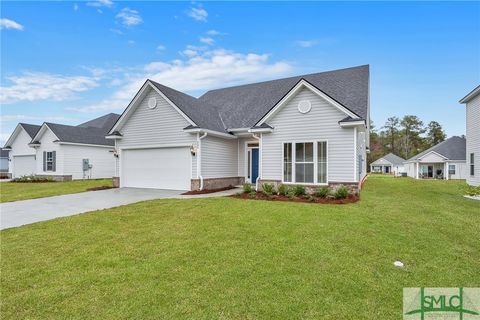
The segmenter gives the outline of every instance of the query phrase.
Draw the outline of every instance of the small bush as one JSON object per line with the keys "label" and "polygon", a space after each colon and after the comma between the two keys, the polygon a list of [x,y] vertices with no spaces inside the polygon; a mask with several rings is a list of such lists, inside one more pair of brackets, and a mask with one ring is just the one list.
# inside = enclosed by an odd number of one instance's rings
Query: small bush
{"label": "small bush", "polygon": [[23,176],[13,179],[12,182],[25,183],[44,182],[55,182],[55,180],[50,176],[40,176],[30,175],[26,175],[24,176]]}
{"label": "small bush", "polygon": [[288,195],[288,193],[289,189],[287,185],[286,185],[283,184],[278,187],[278,194],[284,196]]}
{"label": "small bush", "polygon": [[264,183],[262,186],[263,193],[269,196],[276,194],[276,192],[275,188],[273,184]]}
{"label": "small bush", "polygon": [[337,199],[343,199],[347,198],[349,194],[349,190],[346,186],[342,185],[336,189],[336,190],[334,194],[334,198]]}
{"label": "small bush", "polygon": [[253,190],[250,192],[249,193],[250,198],[256,198],[256,194],[257,195],[255,190]]}
{"label": "small bush", "polygon": [[465,188],[465,189],[464,193],[470,196],[479,196],[480,194],[480,187],[478,187],[467,185]]}
{"label": "small bush", "polygon": [[321,187],[316,190],[315,195],[322,198],[326,198],[329,195],[330,191],[328,187]]}
{"label": "small bush", "polygon": [[252,184],[248,183],[244,183],[243,185],[243,189],[244,193],[250,193],[253,191],[253,187]]}
{"label": "small bush", "polygon": [[306,193],[305,187],[301,185],[297,185],[292,188],[293,190],[293,194],[298,197],[301,196],[305,195]]}

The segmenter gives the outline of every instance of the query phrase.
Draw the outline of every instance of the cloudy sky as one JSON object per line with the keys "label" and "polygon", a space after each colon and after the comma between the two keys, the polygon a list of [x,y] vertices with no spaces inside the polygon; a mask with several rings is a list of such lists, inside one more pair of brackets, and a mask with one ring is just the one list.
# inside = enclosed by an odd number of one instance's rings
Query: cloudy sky
{"label": "cloudy sky", "polygon": [[371,115],[376,126],[380,127],[390,115],[417,114],[425,123],[435,119],[444,126],[449,136],[464,134],[464,109],[457,101],[480,83],[480,2],[450,3],[446,2],[356,3],[228,2],[136,2],[101,0],[85,2],[2,2],[0,26],[1,31],[1,86],[0,90],[1,118],[0,145],[4,143],[18,122],[41,124],[46,121],[68,124],[76,124],[109,112],[122,112],[147,77],[179,90],[197,96],[210,89],[264,80],[366,64],[371,66]]}

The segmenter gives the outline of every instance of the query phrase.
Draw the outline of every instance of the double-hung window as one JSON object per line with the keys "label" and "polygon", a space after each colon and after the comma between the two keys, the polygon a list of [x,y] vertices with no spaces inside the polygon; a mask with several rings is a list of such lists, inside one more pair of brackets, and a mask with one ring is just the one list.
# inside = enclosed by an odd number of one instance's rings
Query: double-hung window
{"label": "double-hung window", "polygon": [[456,173],[456,166],[451,164],[450,163],[448,170],[448,174],[453,175],[457,174]]}
{"label": "double-hung window", "polygon": [[470,175],[473,176],[474,176],[475,169],[474,166],[474,153],[470,153]]}
{"label": "double-hung window", "polygon": [[53,165],[54,167],[53,160],[53,152],[46,152],[46,171],[53,171]]}
{"label": "double-hung window", "polygon": [[56,152],[54,151],[44,151],[43,154],[43,171],[56,171]]}
{"label": "double-hung window", "polygon": [[283,144],[283,182],[311,184],[322,183],[327,183],[327,142],[323,141],[318,142],[288,142]]}

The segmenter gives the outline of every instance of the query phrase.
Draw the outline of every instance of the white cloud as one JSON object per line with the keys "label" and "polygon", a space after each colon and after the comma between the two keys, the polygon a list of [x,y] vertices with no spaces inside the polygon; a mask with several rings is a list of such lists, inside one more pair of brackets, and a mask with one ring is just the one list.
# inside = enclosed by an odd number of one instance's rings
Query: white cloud
{"label": "white cloud", "polygon": [[116,18],[120,19],[122,24],[128,27],[137,25],[143,22],[143,20],[139,14],[138,11],[134,10],[131,9],[127,7],[128,8],[123,8],[116,16]]}
{"label": "white cloud", "polygon": [[213,36],[221,35],[222,33],[216,30],[211,29],[213,30],[209,30],[205,33],[208,35]]}
{"label": "white cloud", "polygon": [[213,38],[209,37],[200,37],[199,41],[208,45],[212,45],[216,42],[215,41]]}
{"label": "white cloud", "polygon": [[318,41],[316,40],[299,40],[295,42],[296,45],[301,47],[304,48],[308,48],[312,47],[317,44],[318,44]]}
{"label": "white cloud", "polygon": [[293,67],[286,62],[269,62],[269,55],[252,53],[244,54],[221,49],[201,52],[196,51],[195,55],[187,56],[186,60],[175,60],[167,62],[161,61],[155,61],[146,65],[135,74],[130,73],[125,84],[120,87],[109,98],[92,105],[73,107],[67,109],[80,112],[119,111],[123,110],[127,105],[146,79],[151,79],[168,86],[186,92],[203,91],[215,88],[259,81],[289,74]]}
{"label": "white cloud", "polygon": [[166,50],[166,47],[163,45],[158,45],[156,48],[157,51],[162,51]]}
{"label": "white cloud", "polygon": [[208,13],[205,9],[201,8],[198,8],[192,7],[187,11],[187,15],[197,21],[201,21],[205,22],[207,21]]}
{"label": "white cloud", "polygon": [[22,31],[24,29],[23,25],[22,25],[15,21],[9,19],[3,18],[1,19],[0,20],[0,30],[5,28],[6,29],[11,29],[18,30]]}
{"label": "white cloud", "polygon": [[74,11],[77,11],[79,8],[78,4],[75,3],[73,7]]}
{"label": "white cloud", "polygon": [[123,35],[124,34],[123,31],[119,30],[120,29],[110,28],[110,31],[119,35]]}
{"label": "white cloud", "polygon": [[198,55],[198,51],[190,49],[186,49],[181,52],[181,53],[189,58],[192,58]]}
{"label": "white cloud", "polygon": [[91,1],[87,2],[88,7],[89,6],[96,7],[107,7],[109,8],[113,6],[113,1],[109,0],[97,0],[95,1]]}
{"label": "white cloud", "polygon": [[58,101],[66,100],[75,98],[77,93],[84,92],[97,86],[98,84],[94,78],[85,76],[69,76],[36,72],[26,72],[18,76],[12,76],[5,78],[12,83],[10,86],[0,86],[0,102],[4,104],[10,104],[23,101],[51,100]]}

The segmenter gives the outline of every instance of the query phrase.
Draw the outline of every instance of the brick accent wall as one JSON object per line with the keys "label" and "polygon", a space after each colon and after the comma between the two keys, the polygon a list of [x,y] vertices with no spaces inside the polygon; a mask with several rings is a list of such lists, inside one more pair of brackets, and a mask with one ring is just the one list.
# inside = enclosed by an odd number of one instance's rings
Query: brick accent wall
{"label": "brick accent wall", "polygon": [[113,187],[115,188],[119,188],[120,186],[120,177],[113,177],[112,179]]}
{"label": "brick accent wall", "polygon": [[[239,185],[244,183],[244,177],[225,177],[223,178],[210,178],[204,179],[203,184],[204,182],[204,189],[215,189],[222,188],[230,186],[234,186]],[[199,190],[200,188],[200,179],[191,179],[191,190]]]}

